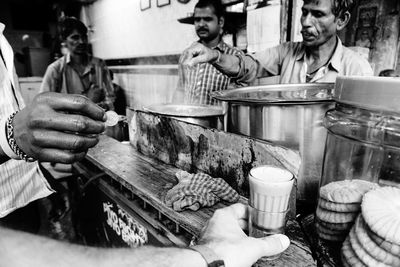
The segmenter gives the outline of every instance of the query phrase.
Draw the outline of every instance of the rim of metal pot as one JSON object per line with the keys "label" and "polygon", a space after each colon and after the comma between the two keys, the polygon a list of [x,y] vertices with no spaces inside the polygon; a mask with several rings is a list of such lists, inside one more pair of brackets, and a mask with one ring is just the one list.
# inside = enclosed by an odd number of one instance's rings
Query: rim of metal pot
{"label": "rim of metal pot", "polygon": [[[143,107],[144,111],[166,116],[170,116],[186,118],[200,118],[209,117],[220,116],[224,115],[224,111],[222,107],[218,106],[208,105],[201,105],[179,104],[156,104],[145,107]],[[190,113],[190,111],[196,111],[196,113]],[[183,115],[182,112],[186,112]]]}
{"label": "rim of metal pot", "polygon": [[[323,102],[333,102],[334,83],[308,83],[306,84],[279,84],[243,87],[235,89],[212,92],[210,95],[217,100],[236,103],[267,104],[311,104]],[[276,96],[277,91],[283,93],[280,97]],[[275,93],[275,95],[269,93]]]}

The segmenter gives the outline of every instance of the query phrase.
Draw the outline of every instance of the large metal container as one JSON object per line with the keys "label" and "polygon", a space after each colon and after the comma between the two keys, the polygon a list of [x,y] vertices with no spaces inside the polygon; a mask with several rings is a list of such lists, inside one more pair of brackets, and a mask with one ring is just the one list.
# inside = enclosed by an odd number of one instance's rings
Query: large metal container
{"label": "large metal container", "polygon": [[219,100],[228,102],[227,115],[227,131],[242,134],[276,143],[291,149],[300,151],[302,162],[297,181],[297,199],[315,203],[317,199],[318,186],[321,175],[323,155],[327,132],[323,125],[323,119],[326,111],[334,107],[334,102],[332,98],[334,85],[329,83],[321,83],[317,84],[286,84],[259,86],[214,92],[212,96]]}
{"label": "large metal container", "polygon": [[168,104],[156,104],[144,108],[144,110],[150,112],[161,115],[171,117],[175,119],[199,125],[212,128],[223,129],[223,122],[224,112],[222,107],[209,105],[190,105]]}

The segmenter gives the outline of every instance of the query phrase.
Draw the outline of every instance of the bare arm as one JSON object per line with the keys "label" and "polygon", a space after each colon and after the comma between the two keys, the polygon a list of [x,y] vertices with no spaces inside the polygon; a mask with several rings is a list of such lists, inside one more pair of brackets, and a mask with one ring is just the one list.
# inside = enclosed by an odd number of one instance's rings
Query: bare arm
{"label": "bare arm", "polygon": [[[102,267],[107,266],[117,267],[124,266],[139,266],[143,267],[164,266],[181,266],[206,267],[206,262],[198,252],[182,248],[166,248],[144,247],[136,249],[110,249],[92,248],[69,244],[33,235],[0,228],[0,263],[7,263],[7,266],[19,267],[26,266],[39,266],[43,267],[62,266]],[[246,228],[248,219],[247,206],[238,203],[216,211],[203,230],[199,243],[211,249],[224,262],[226,267],[240,267],[251,266],[260,257],[273,255],[283,252],[291,243],[285,235],[275,235],[258,239],[247,236],[242,229]]]}
{"label": "bare arm", "polygon": [[87,247],[60,242],[50,239],[8,229],[0,228],[0,259],[1,257],[0,266],[4,263],[8,266],[19,267],[32,266],[51,267],[55,266],[66,267],[74,266],[91,267],[97,267],[110,266],[114,267],[137,266],[149,267],[156,266],[164,267],[175,266],[194,266],[205,267],[206,263],[200,254],[194,251],[187,249],[146,247],[138,249],[107,249]]}

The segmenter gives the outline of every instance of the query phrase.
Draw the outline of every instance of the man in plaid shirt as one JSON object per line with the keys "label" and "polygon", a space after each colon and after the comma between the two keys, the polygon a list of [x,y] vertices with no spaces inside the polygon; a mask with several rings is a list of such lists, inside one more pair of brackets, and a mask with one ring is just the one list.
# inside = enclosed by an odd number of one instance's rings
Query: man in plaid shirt
{"label": "man in plaid shirt", "polygon": [[[226,90],[230,82],[230,78],[218,70],[210,63],[205,63],[199,64],[190,69],[185,67],[181,64],[185,59],[185,51],[180,58],[178,74],[179,74],[178,88],[175,94],[175,102],[183,102],[186,104],[203,104],[220,105],[219,101],[212,98],[208,93],[215,91]],[[224,8],[219,0],[199,0],[194,9],[194,23],[196,32],[199,38],[198,42],[223,54],[236,55],[242,52],[238,49],[230,46],[223,42],[222,38],[224,22]]]}

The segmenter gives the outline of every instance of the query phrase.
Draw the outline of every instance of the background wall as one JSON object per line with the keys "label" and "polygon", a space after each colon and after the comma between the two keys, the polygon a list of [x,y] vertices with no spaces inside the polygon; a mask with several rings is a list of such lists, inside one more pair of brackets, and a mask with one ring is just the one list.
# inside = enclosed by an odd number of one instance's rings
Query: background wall
{"label": "background wall", "polygon": [[[197,1],[193,0],[186,4],[182,4],[175,0],[170,0],[170,4],[160,7],[156,6],[159,0],[99,0],[94,3],[83,8],[81,14],[81,18],[91,31],[89,37],[93,47],[93,52],[95,56],[105,59],[114,73],[115,81],[125,92],[128,107],[139,110],[146,106],[157,103],[166,103],[170,102],[178,82],[177,71],[178,58],[184,49],[197,39],[193,25],[179,23],[177,19],[188,16],[193,10]],[[141,11],[141,1],[150,3],[150,8]]]}
{"label": "background wall", "polygon": [[190,1],[186,4],[182,4],[175,0],[170,0],[170,4],[162,7],[157,7],[157,0],[146,0],[151,2],[151,8],[141,11],[140,4],[141,0],[98,0],[95,3],[84,8],[81,15],[83,20],[86,20],[86,24],[90,26],[93,31],[90,38],[96,56],[106,59],[126,58],[175,54],[179,54],[190,44],[197,39],[192,25],[182,24],[177,21],[178,18],[186,17],[188,13],[193,12],[194,5],[198,1]]}
{"label": "background wall", "polygon": [[50,62],[51,33],[54,28],[55,14],[54,16],[50,4],[42,0],[32,0],[28,1],[20,0],[0,0],[0,22],[6,25],[4,34],[16,53],[15,62],[16,71],[20,77],[29,76],[40,76],[44,74],[44,70]]}

